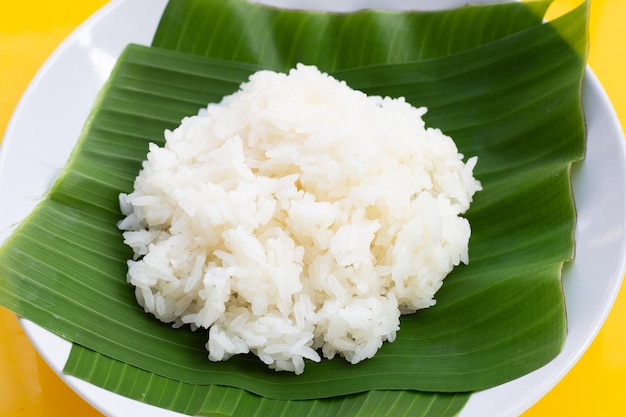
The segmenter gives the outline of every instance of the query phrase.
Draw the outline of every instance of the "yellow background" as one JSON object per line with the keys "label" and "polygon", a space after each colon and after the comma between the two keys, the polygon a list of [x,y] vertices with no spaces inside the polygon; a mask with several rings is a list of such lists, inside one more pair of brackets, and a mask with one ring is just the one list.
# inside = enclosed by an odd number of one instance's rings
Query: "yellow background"
{"label": "yellow background", "polygon": [[[0,132],[4,132],[17,102],[35,73],[49,55],[77,25],[107,2],[102,0],[0,0]],[[621,291],[605,324],[587,352],[566,377],[547,395],[522,416],[526,417],[585,416],[626,416],[626,286]],[[67,387],[39,356],[30,343],[12,313],[0,307],[0,417],[25,416],[71,416],[92,417],[101,415]],[[626,0],[592,0],[590,28],[590,47],[589,64],[602,83],[614,105],[623,126],[626,126]],[[548,16],[556,16],[579,4],[580,0],[555,0]]]}

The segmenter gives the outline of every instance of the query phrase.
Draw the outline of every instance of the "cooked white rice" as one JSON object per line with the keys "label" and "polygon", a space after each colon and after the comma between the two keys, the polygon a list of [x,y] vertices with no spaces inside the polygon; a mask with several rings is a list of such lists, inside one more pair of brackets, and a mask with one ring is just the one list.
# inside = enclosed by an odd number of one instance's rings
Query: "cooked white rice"
{"label": "cooked white rice", "polygon": [[128,280],[135,288],[139,304],[163,322],[210,329],[207,346],[209,359],[217,362],[241,353],[253,352],[272,369],[303,373],[306,359],[315,361],[340,355],[353,364],[373,356],[385,341],[393,342],[399,329],[399,315],[435,305],[434,295],[453,266],[468,262],[469,222],[462,218],[480,184],[473,177],[474,157],[464,163],[452,139],[437,129],[426,128],[422,118],[427,109],[413,107],[401,99],[367,96],[311,66],[299,65],[287,74],[263,71],[253,74],[238,92],[186,119],[175,131],[166,131],[164,148],[151,143],[148,156],[130,194],[119,196],[125,219],[118,224],[135,257],[128,262]]}

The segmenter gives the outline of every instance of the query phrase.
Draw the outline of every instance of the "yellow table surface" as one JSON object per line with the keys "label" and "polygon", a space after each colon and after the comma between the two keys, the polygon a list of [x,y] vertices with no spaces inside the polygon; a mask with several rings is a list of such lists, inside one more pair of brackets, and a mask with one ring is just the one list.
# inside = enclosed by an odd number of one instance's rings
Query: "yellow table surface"
{"label": "yellow table surface", "polygon": [[[4,132],[17,102],[38,69],[57,46],[84,20],[108,1],[102,0],[0,0],[0,132]],[[621,291],[607,320],[590,348],[564,379],[542,399],[522,416],[527,417],[583,416],[626,416],[626,285]],[[75,416],[88,417],[101,415],[68,387],[44,362],[30,343],[12,312],[0,307],[0,413],[2,417],[25,416]],[[602,83],[614,105],[623,127],[626,127],[626,0],[592,0],[590,26],[590,47],[589,64]],[[555,0],[548,15],[555,16],[578,4],[580,0]]]}

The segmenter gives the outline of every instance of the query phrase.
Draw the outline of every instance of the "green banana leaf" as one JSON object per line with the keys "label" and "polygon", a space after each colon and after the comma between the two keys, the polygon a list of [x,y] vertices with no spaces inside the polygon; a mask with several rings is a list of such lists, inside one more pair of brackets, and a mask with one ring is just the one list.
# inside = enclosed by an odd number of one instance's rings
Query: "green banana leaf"
{"label": "green banana leaf", "polygon": [[[362,57],[326,63],[335,76],[368,93],[407,97],[409,102],[430,107],[426,122],[453,136],[463,154],[480,156],[476,174],[484,185],[468,215],[473,229],[469,266],[456,269],[446,280],[435,307],[403,318],[397,342],[385,345],[376,357],[355,367],[337,360],[308,365],[305,374],[297,377],[267,370],[252,357],[238,357],[217,365],[207,361],[204,347],[206,333],[172,329],[142,313],[124,279],[129,252],[114,225],[120,218],[116,194],[130,190],[150,141],[160,142],[163,129],[177,126],[181,118],[233,91],[251,73],[260,68],[283,68],[276,58],[301,59],[294,54],[271,53],[249,60],[205,52],[196,57],[194,50],[170,51],[155,47],[129,46],[102,92],[72,158],[48,196],[0,249],[1,304],[75,343],[66,371],[136,399],[144,382],[154,388],[152,402],[164,407],[183,407],[165,393],[194,397],[203,415],[241,413],[241,408],[224,409],[220,395],[240,398],[232,407],[245,407],[260,403],[275,410],[291,410],[295,407],[345,407],[364,413],[373,402],[398,400],[400,404],[453,404],[443,415],[454,415],[467,399],[467,394],[443,395],[391,390],[466,392],[493,386],[534,370],[552,359],[561,349],[566,333],[565,310],[560,278],[563,262],[573,256],[575,215],[569,176],[571,162],[583,158],[585,133],[580,102],[580,85],[585,61],[587,4],[553,23],[541,25],[535,8],[524,27],[511,24],[517,15],[510,13],[495,36],[483,36],[490,20],[475,11],[524,9],[516,4],[470,7],[448,12],[423,14],[439,23],[427,25],[435,33],[445,33],[440,22],[456,22],[463,45],[436,50],[429,42],[422,42],[424,52],[390,64]],[[155,46],[179,34],[170,18],[178,5],[197,2],[171,1],[155,37]],[[186,45],[185,39],[201,39],[188,21],[185,34],[174,44]],[[307,13],[297,11],[297,17],[277,19],[282,22],[311,21]],[[342,26],[342,32],[358,33],[364,21],[355,17],[356,27]],[[406,14],[381,13],[386,19],[372,18],[377,23],[389,18],[406,19]],[[244,7],[239,1],[223,2],[226,10]],[[359,394],[317,401],[285,401]],[[333,14],[314,14],[316,19],[336,19]],[[119,383],[121,374],[127,376],[128,384]],[[205,26],[216,16],[202,18]],[[261,19],[256,32],[268,23]],[[379,16],[374,11],[357,15]]]}
{"label": "green banana leaf", "polygon": [[221,1],[209,0],[173,0],[168,3],[153,39],[152,46],[198,55],[256,64],[279,71],[287,71],[298,63],[313,64],[325,71],[372,65],[417,61],[462,52],[539,24],[552,0],[521,3],[500,3],[451,9],[444,12],[400,12],[376,10],[361,10],[350,13],[333,13],[284,9],[249,3],[244,0]]}
{"label": "green banana leaf", "polygon": [[415,391],[372,391],[344,396],[309,400],[279,400],[258,396],[244,390],[218,385],[192,385],[159,376],[111,359],[75,344],[66,367],[67,372],[89,380],[93,384],[143,402],[182,413],[193,415],[222,417],[226,416],[317,417],[452,417],[458,415],[470,398],[471,393],[452,393],[446,394]]}

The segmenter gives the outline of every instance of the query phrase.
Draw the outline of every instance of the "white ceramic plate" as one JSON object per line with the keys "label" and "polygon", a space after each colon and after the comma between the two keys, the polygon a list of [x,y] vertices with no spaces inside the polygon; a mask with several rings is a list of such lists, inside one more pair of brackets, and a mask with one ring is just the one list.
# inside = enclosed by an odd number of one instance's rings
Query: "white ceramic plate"
{"label": "white ceramic plate", "polygon": [[[623,134],[612,106],[595,76],[588,70],[585,77],[583,94],[588,128],[588,148],[585,162],[574,168],[574,191],[578,213],[576,261],[567,267],[563,278],[569,322],[569,335],[562,353],[545,367],[516,380],[473,395],[460,417],[516,416],[522,413],[552,388],[569,370],[586,350],[605,320],[618,292],[625,269],[626,247],[626,157]],[[120,52],[129,42],[149,44],[167,0],[118,0],[110,3],[82,25],[62,44],[41,69],[25,93],[11,120],[0,150],[0,243],[10,235],[16,224],[30,212],[46,192],[67,160],[98,91],[106,80]],[[54,370],[80,395],[107,416],[170,417],[181,415],[119,396],[62,373],[62,369],[69,354],[70,344],[26,320],[22,320],[22,325],[37,349]],[[299,1],[299,7],[315,7],[350,10],[358,6],[384,5],[388,8],[402,9],[408,7],[425,6],[448,7],[468,2],[464,0],[437,1],[433,0],[355,0],[340,2],[332,0]],[[264,1],[279,6],[288,4],[287,0]]]}

